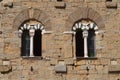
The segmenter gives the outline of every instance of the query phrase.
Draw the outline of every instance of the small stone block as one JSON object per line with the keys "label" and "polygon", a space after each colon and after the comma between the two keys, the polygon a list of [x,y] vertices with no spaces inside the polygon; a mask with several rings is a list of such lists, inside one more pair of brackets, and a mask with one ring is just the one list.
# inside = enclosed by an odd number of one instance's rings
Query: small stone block
{"label": "small stone block", "polygon": [[120,65],[110,65],[109,68],[109,72],[120,72]]}
{"label": "small stone block", "polygon": [[117,65],[117,61],[111,61],[111,65]]}
{"label": "small stone block", "polygon": [[6,61],[8,60],[4,61],[3,60],[3,65],[10,65],[10,61]]}
{"label": "small stone block", "polygon": [[65,8],[66,6],[65,2],[56,2],[55,5],[56,8]]}
{"label": "small stone block", "polygon": [[63,65],[59,64],[55,66],[55,71],[58,73],[66,73],[67,72],[66,65]]}
{"label": "small stone block", "polygon": [[7,72],[12,69],[12,66],[0,65],[0,72]]}
{"label": "small stone block", "polygon": [[106,2],[106,7],[109,8],[117,8],[117,3],[115,2]]}

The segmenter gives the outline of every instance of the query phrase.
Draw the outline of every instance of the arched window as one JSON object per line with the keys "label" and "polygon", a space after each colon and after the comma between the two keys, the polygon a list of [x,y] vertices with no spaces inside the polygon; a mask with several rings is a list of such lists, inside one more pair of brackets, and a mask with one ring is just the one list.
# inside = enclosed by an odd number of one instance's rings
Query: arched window
{"label": "arched window", "polygon": [[95,34],[98,30],[98,28],[96,24],[92,22],[84,22],[80,21],[82,22],[76,22],[73,28],[73,30],[75,33],[75,49],[76,47],[75,51],[76,57],[95,57],[96,53],[95,55]]}
{"label": "arched window", "polygon": [[42,50],[42,34],[45,30],[42,24],[38,23],[30,24],[26,23],[22,25],[19,29],[19,36],[21,36],[21,56],[25,57],[29,57],[42,56],[42,52],[41,54]]}

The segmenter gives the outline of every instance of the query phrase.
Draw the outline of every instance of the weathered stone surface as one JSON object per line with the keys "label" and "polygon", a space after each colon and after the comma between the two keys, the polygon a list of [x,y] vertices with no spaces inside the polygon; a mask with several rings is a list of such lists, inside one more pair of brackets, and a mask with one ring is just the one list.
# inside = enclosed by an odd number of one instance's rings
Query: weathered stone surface
{"label": "weathered stone surface", "polygon": [[117,2],[106,2],[106,7],[109,8],[117,8]]}
{"label": "weathered stone surface", "polygon": [[120,72],[120,65],[109,65],[109,72]]}
{"label": "weathered stone surface", "polygon": [[[105,25],[102,19],[102,16],[96,11],[91,8],[84,7],[80,7],[82,8],[79,8],[71,14],[69,18],[68,17],[68,21],[67,23],[66,21],[66,26],[70,28],[69,29],[67,28],[66,27],[66,31],[68,31],[71,29],[71,26],[68,25],[73,25],[73,22],[79,21],[79,20],[84,19],[88,19],[92,20],[97,24],[99,24],[97,25],[103,28],[105,27]],[[72,21],[72,22],[68,22],[70,21]],[[73,20],[71,20],[71,19],[72,19]],[[67,30],[67,29],[68,29],[69,30]]]}
{"label": "weathered stone surface", "polygon": [[[106,3],[106,0],[65,0],[61,2],[59,2],[56,0],[2,0],[0,3],[0,58],[0,70],[3,71],[7,71],[12,68],[9,73],[0,74],[0,80],[71,80],[116,80],[120,79],[119,75],[120,69],[119,71],[120,57],[120,22],[120,1],[118,0],[107,1]],[[92,59],[88,58],[84,58],[76,59],[75,39],[74,41],[74,39],[75,35],[71,33],[67,34],[62,33],[68,31],[72,31],[73,25],[77,22],[83,20],[87,22],[88,19],[92,23],[93,22],[97,25],[99,29],[99,33],[95,35],[96,58]],[[47,32],[52,31],[52,33],[47,34],[49,33],[42,34],[42,58],[40,59],[36,57],[32,58],[24,58],[20,56],[21,54],[21,39],[18,35],[18,28],[22,25],[20,24],[26,23],[30,24],[38,22],[45,26],[44,27]],[[55,73],[55,65],[57,65],[59,60],[63,60],[65,61],[67,73],[65,74],[59,74]],[[2,60],[6,58],[10,60],[11,67],[3,67],[3,62]],[[7,3],[13,3],[13,7],[4,7],[3,5]],[[61,8],[56,8],[55,6],[59,6]],[[115,59],[115,62],[110,62]],[[114,73],[109,73],[109,71],[113,72]],[[114,65],[119,65],[117,66]]]}
{"label": "weathered stone surface", "polygon": [[12,69],[12,66],[10,65],[0,65],[0,72],[7,72]]}
{"label": "weathered stone surface", "polygon": [[56,2],[55,5],[56,8],[65,8],[66,6],[65,2]]}
{"label": "weathered stone surface", "polygon": [[58,73],[66,73],[67,71],[66,65],[62,65],[58,64],[55,66],[55,71]]}

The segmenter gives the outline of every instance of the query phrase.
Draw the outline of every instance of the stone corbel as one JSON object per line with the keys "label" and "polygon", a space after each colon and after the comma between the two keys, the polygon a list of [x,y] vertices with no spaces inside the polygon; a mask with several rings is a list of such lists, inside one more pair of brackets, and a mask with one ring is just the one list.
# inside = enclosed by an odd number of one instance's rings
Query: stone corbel
{"label": "stone corbel", "polygon": [[57,62],[59,63],[55,65],[55,72],[58,73],[66,73],[67,71],[67,67],[65,63],[64,64],[64,60],[61,60]]}

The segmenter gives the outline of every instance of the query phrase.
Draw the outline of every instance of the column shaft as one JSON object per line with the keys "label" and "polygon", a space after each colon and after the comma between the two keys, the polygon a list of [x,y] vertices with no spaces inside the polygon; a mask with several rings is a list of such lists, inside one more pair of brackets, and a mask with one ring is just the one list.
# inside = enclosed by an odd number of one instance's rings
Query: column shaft
{"label": "column shaft", "polygon": [[33,36],[30,36],[30,57],[34,57],[33,50]]}
{"label": "column shaft", "polygon": [[88,57],[88,53],[87,42],[87,37],[84,37],[84,57]]}

